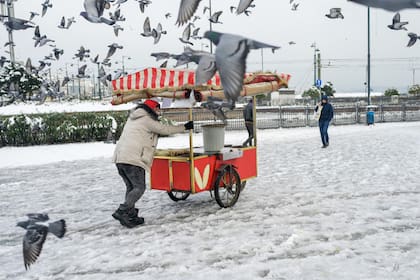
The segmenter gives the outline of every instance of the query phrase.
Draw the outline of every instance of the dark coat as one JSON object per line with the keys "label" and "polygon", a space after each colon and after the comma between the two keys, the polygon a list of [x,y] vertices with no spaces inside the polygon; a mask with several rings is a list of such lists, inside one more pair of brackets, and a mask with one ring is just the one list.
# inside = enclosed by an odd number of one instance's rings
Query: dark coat
{"label": "dark coat", "polygon": [[[333,118],[334,114],[334,110],[332,105],[330,103],[326,103],[322,105],[322,107],[321,114],[319,118],[319,121],[328,121],[330,122]],[[318,106],[317,105],[316,111],[318,110]]]}
{"label": "dark coat", "polygon": [[248,122],[253,122],[253,104],[254,103],[250,102],[244,107],[243,112],[243,116],[245,121]]}

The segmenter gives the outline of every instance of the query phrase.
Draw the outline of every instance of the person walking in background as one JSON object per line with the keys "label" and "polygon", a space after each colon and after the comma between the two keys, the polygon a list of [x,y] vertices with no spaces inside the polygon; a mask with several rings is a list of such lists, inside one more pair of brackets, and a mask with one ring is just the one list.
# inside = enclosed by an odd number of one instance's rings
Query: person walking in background
{"label": "person walking in background", "polygon": [[243,115],[245,123],[248,133],[248,137],[243,144],[243,146],[252,146],[252,139],[254,138],[253,111],[253,99],[250,99],[248,103],[244,108],[243,111]]}
{"label": "person walking in background", "polygon": [[149,171],[152,164],[159,135],[168,135],[183,132],[181,131],[193,129],[194,126],[192,120],[182,125],[175,126],[171,125],[165,125],[158,121],[158,114],[160,109],[160,105],[156,100],[148,99],[143,103],[134,108],[130,113],[114,152],[113,161],[116,165],[119,174],[126,184],[126,189],[125,200],[112,215],[117,220],[124,226],[131,228],[144,223],[144,217],[138,217],[138,210],[134,204],[141,198],[145,191],[146,186],[145,179],[145,170]]}
{"label": "person walking in background", "polygon": [[319,122],[319,126],[321,138],[323,144],[322,148],[325,148],[329,146],[329,141],[328,130],[329,124],[332,119],[334,115],[334,111],[333,107],[328,101],[328,97],[327,95],[323,95],[321,99],[321,103],[320,103],[315,107],[315,111],[317,114]]}

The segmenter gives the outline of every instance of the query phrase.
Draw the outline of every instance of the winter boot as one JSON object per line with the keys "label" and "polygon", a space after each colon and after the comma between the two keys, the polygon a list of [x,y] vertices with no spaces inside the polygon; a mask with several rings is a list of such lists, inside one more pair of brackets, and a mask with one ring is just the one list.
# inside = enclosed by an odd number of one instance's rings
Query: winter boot
{"label": "winter boot", "polygon": [[140,225],[144,223],[144,218],[142,217],[138,217],[138,208],[133,208],[128,211],[128,219],[130,223],[136,225]]}
{"label": "winter boot", "polygon": [[112,215],[112,217],[117,220],[120,221],[122,220],[124,215],[127,215],[127,211],[128,209],[126,205],[122,204],[121,203],[119,207]]}
{"label": "winter boot", "polygon": [[120,204],[119,208],[112,214],[113,218],[114,218],[120,222],[120,224],[126,227],[131,228],[135,226],[137,226],[136,225],[130,222],[128,215],[129,210],[127,206],[124,204]]}

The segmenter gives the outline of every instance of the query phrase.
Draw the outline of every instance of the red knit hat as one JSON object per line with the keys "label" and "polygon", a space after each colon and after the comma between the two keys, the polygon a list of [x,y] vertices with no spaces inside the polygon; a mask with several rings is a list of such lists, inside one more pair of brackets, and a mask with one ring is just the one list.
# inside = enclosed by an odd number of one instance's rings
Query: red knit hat
{"label": "red knit hat", "polygon": [[144,103],[146,105],[150,108],[154,110],[157,108],[160,108],[160,106],[159,102],[156,101],[151,99],[147,99]]}

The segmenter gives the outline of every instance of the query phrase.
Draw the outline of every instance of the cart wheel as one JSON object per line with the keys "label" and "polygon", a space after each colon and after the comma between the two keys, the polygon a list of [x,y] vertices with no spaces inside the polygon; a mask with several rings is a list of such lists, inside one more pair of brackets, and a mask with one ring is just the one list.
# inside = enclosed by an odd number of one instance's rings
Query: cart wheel
{"label": "cart wheel", "polygon": [[167,192],[168,195],[173,201],[177,202],[181,200],[186,200],[190,194],[191,193],[176,191],[169,191],[171,192]]}
{"label": "cart wheel", "polygon": [[227,165],[221,170],[216,179],[214,187],[214,192],[216,200],[220,207],[226,208],[234,205],[238,200],[241,189],[241,183],[239,175],[232,165]]}

